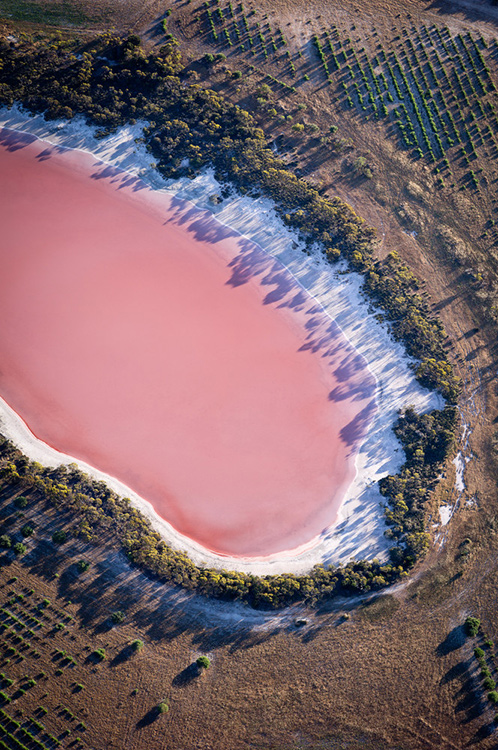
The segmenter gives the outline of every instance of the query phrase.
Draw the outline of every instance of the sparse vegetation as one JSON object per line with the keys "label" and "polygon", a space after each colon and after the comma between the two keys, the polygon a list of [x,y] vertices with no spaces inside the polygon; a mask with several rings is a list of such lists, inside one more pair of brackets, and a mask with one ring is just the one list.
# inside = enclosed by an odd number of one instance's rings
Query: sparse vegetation
{"label": "sparse vegetation", "polygon": [[196,663],[199,668],[202,669],[207,669],[209,668],[211,663],[209,658],[205,655],[201,655],[196,659]]}

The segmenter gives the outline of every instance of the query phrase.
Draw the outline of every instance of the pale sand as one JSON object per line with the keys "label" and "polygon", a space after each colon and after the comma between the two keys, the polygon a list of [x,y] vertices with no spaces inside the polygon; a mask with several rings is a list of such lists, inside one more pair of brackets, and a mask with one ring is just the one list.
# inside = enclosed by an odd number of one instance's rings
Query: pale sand
{"label": "pale sand", "polygon": [[305,254],[295,234],[282,225],[269,200],[243,197],[234,193],[215,207],[208,197],[222,192],[211,171],[207,171],[194,180],[166,181],[152,168],[151,157],[142,145],[134,142],[141,134],[141,124],[128,127],[103,140],[96,140],[91,129],[82,121],[46,123],[42,117],[30,117],[17,108],[0,111],[0,126],[29,132],[57,146],[87,150],[101,160],[137,175],[156,188],[163,189],[212,212],[220,220],[260,245],[266,252],[279,259],[337,323],[354,346],[365,358],[378,383],[378,408],[368,436],[362,445],[356,461],[356,477],[349,489],[335,524],[302,547],[265,558],[229,558],[212,553],[179,534],[156,514],[150,503],[132,492],[120,482],[69,456],[61,454],[35,438],[26,425],[4,401],[0,401],[0,430],[32,459],[49,466],[75,462],[81,469],[98,479],[103,479],[115,491],[130,498],[144,513],[172,547],[186,551],[197,563],[260,574],[307,571],[316,563],[343,563],[353,559],[386,559],[388,544],[384,536],[385,526],[380,505],[383,501],[376,484],[381,477],[397,471],[403,462],[403,451],[391,430],[400,409],[412,404],[420,412],[442,407],[440,397],[421,388],[414,379],[409,360],[403,349],[377,321],[369,303],[360,292],[361,276],[344,272],[344,266],[330,267],[317,247],[310,257]]}

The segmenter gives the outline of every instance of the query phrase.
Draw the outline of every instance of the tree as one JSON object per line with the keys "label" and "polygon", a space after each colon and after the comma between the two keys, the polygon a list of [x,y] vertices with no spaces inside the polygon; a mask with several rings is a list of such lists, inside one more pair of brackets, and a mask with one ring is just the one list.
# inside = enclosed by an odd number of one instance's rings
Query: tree
{"label": "tree", "polygon": [[479,630],[481,623],[479,619],[470,615],[466,620],[464,626],[466,634],[471,637],[475,637]]}
{"label": "tree", "polygon": [[16,555],[21,555],[25,554],[27,550],[26,546],[23,543],[19,542],[13,546],[13,550]]}
{"label": "tree", "polygon": [[200,655],[196,660],[196,662],[197,666],[201,669],[208,669],[210,666],[210,660],[207,656],[203,655]]}

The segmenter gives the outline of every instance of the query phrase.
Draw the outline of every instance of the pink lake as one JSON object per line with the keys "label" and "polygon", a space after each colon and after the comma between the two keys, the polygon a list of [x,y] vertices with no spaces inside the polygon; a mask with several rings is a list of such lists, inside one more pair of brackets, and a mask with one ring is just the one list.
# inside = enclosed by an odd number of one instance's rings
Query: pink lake
{"label": "pink lake", "polygon": [[138,179],[109,167],[84,152],[64,151],[27,135],[3,129],[0,133],[0,174],[2,179],[0,270],[0,393],[40,440],[117,478],[147,500],[174,529],[208,549],[224,555],[251,557],[266,556],[305,544],[334,522],[344,495],[355,474],[355,457],[375,410],[375,382],[362,359],[333,322],[281,264],[245,238],[190,203],[150,190]]}

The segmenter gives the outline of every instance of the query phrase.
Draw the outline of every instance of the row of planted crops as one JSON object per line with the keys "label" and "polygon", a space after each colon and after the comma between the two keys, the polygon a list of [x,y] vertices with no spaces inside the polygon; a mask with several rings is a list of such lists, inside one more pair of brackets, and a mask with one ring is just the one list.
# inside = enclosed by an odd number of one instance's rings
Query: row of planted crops
{"label": "row of planted crops", "polygon": [[226,52],[245,56],[252,65],[269,63],[265,70],[274,84],[281,84],[279,91],[296,92],[299,85],[312,78],[316,86],[329,85],[332,100],[368,119],[385,121],[399,146],[408,150],[413,158],[423,158],[433,164],[441,182],[454,179],[455,163],[466,172],[464,184],[471,189],[478,189],[482,175],[481,161],[498,158],[498,146],[495,136],[498,126],[498,91],[495,81],[495,60],[498,54],[498,46],[495,40],[487,41],[479,34],[466,33],[452,34],[449,29],[423,25],[399,31],[388,44],[374,30],[368,40],[368,49],[350,33],[334,26],[314,34],[302,48],[297,48],[278,25],[274,27],[267,18],[241,4],[216,0],[206,0],[203,6],[205,41]]}

